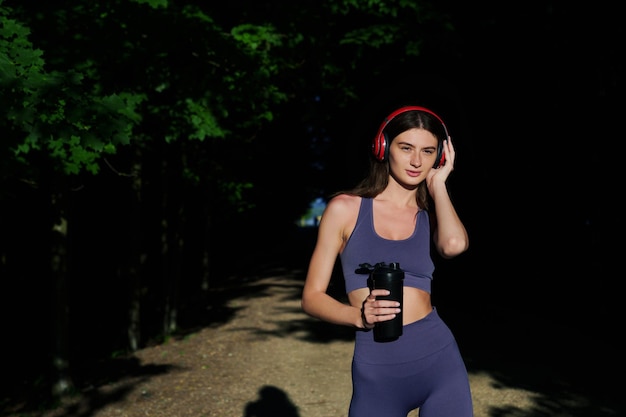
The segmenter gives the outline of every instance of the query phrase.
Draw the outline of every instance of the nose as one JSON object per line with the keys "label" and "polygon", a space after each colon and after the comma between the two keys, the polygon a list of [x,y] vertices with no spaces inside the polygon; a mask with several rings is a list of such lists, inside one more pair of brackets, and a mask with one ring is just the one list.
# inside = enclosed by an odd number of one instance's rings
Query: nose
{"label": "nose", "polygon": [[413,167],[417,167],[416,168],[421,166],[421,160],[418,155],[419,154],[413,154],[411,158],[410,163]]}

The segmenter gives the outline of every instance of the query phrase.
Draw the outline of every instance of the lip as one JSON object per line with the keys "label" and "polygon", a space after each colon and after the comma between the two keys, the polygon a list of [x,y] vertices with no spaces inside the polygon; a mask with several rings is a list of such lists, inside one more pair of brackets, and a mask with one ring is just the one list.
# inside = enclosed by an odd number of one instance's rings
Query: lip
{"label": "lip", "polygon": [[412,177],[418,177],[420,176],[422,172],[420,171],[418,171],[406,170],[407,174]]}

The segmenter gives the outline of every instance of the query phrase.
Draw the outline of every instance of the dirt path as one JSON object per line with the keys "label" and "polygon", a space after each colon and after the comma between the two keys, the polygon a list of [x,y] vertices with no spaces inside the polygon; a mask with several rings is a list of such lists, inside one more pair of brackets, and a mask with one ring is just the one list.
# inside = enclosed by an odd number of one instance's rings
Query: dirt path
{"label": "dirt path", "polygon": [[[84,396],[40,417],[82,416],[101,417],[330,417],[346,416],[351,393],[350,366],[352,347],[352,331],[323,323],[303,315],[298,302],[303,279],[278,275],[247,283],[247,290],[229,301],[227,307],[237,312],[226,324],[202,329],[182,339],[138,351],[135,357],[142,372],[86,391]],[[488,417],[493,406],[503,409],[527,409],[533,406],[536,394],[520,389],[506,389],[484,374],[472,374],[471,381],[475,399],[476,417]],[[414,410],[409,416],[418,416]]]}

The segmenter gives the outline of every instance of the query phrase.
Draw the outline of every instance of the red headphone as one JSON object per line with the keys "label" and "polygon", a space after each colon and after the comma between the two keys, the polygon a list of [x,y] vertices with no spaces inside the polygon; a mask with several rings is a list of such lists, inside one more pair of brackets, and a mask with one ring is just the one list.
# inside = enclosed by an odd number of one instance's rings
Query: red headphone
{"label": "red headphone", "polygon": [[[372,144],[372,151],[375,158],[380,161],[385,161],[388,157],[389,148],[390,141],[384,131],[389,122],[399,115],[409,111],[420,111],[428,113],[437,118],[441,123],[444,129],[446,136],[446,138],[449,137],[448,129],[443,121],[437,114],[426,108],[417,106],[406,106],[398,109],[386,117],[384,121],[381,125],[375,138]],[[443,164],[445,160],[445,154],[443,150],[443,141],[439,141],[438,145],[436,161],[433,168],[436,168]]]}

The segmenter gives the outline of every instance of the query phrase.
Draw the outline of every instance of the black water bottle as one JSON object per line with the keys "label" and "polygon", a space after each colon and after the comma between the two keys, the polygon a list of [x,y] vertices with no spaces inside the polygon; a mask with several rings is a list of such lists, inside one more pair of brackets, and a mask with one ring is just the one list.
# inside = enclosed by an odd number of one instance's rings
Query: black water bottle
{"label": "black water bottle", "polygon": [[381,263],[376,265],[370,274],[370,281],[371,289],[386,289],[390,291],[390,294],[386,296],[377,296],[376,299],[399,301],[401,312],[392,320],[381,322],[377,322],[374,328],[374,339],[378,342],[392,341],[398,338],[402,335],[403,327],[402,303],[403,299],[403,293],[404,271],[400,269],[399,263],[393,263],[387,264]]}

